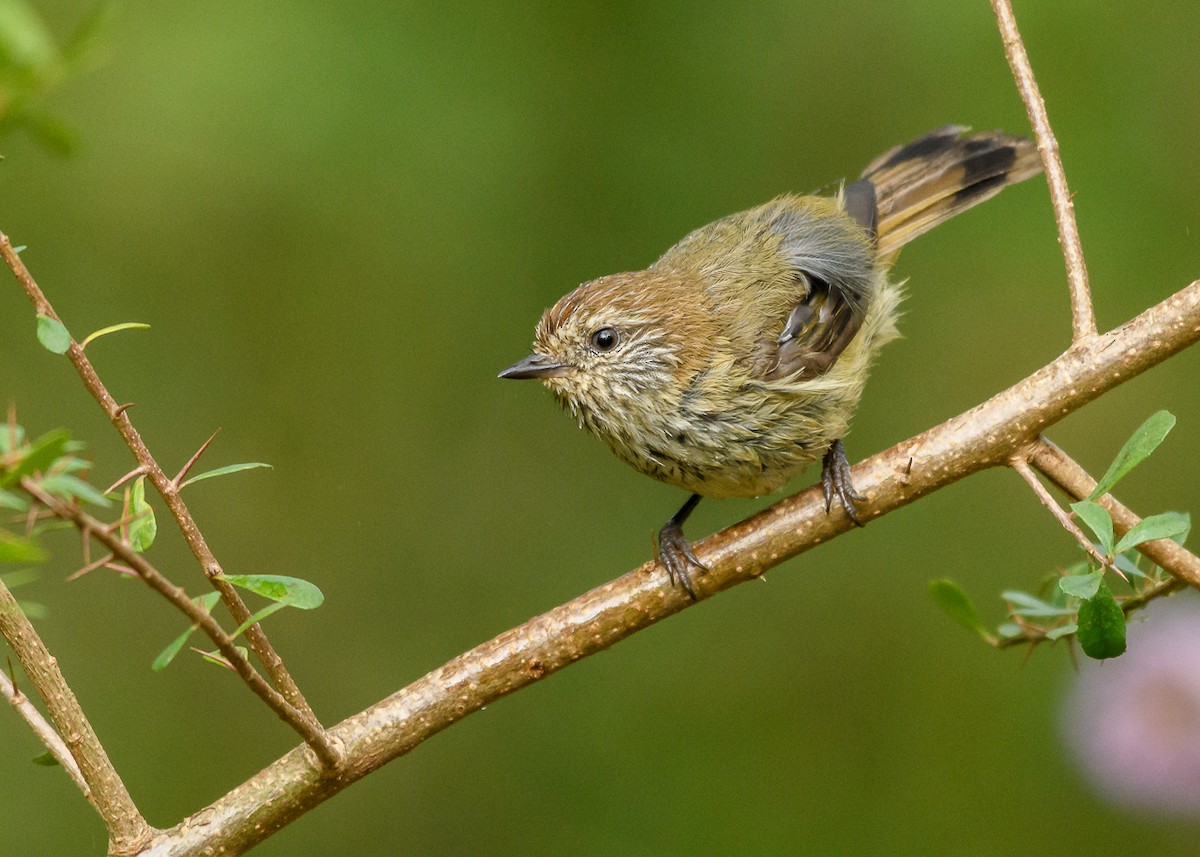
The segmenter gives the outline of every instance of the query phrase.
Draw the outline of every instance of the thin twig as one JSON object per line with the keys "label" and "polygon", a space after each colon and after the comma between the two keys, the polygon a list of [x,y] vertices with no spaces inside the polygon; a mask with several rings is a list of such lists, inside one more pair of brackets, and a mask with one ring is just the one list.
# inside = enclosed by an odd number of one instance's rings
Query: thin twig
{"label": "thin twig", "polygon": [[339,765],[340,754],[321,724],[305,712],[293,706],[257,672],[213,616],[189,597],[184,589],[173,583],[106,524],[90,516],[77,505],[64,502],[42,490],[33,479],[26,477],[20,481],[20,487],[35,500],[95,539],[124,564],[108,562],[106,567],[126,570],[135,575],[179,609],[190,621],[208,636],[242,679],[279,717],[300,735],[327,768],[334,769]]}
{"label": "thin twig", "polygon": [[[145,854],[157,857],[243,852],[347,786],[477,710],[697,603],[667,583],[665,573],[651,562],[500,635],[457,658],[330,730],[345,746],[344,767],[337,777],[314,783],[310,760],[295,750],[166,833]],[[1200,284],[1199,280],[1114,331],[1080,341],[1048,365],[971,410],[854,466],[852,483],[869,498],[859,509],[863,519],[875,519],[983,469],[1003,465],[1041,430],[1200,339]],[[820,486],[814,486],[702,541],[694,548],[709,570],[694,579],[702,598],[758,577],[780,563],[855,528],[846,517],[826,515]],[[1040,453],[1030,463],[1040,468]]]}
{"label": "thin twig", "polygon": [[149,840],[153,831],[138,810],[57,664],[8,588],[0,580],[0,632],[17,658],[44,703],[57,735],[61,736],[87,787],[85,794],[100,815],[108,829],[113,852],[125,853]]}
{"label": "thin twig", "polygon": [[26,696],[15,685],[6,672],[0,669],[0,695],[5,698],[30,727],[38,739],[48,750],[53,757],[66,771],[89,802],[94,802],[91,790],[83,776],[77,763],[58,733]]}
{"label": "thin twig", "polygon": [[[168,508],[190,549],[238,625],[245,623],[252,615],[235,588],[224,580],[222,570],[174,483],[165,473],[148,449],[125,412],[129,405],[118,405],[98,376],[81,347],[72,339],[66,355],[76,369],[86,388],[104,411],[127,445]],[[275,685],[293,707],[303,710],[314,721],[316,717],[304,696],[259,625],[255,623],[245,631],[246,639]],[[8,265],[39,314],[62,321],[14,249],[7,235],[0,231],[0,255]]]}
{"label": "thin twig", "polygon": [[1035,135],[1047,178],[1058,231],[1058,238],[1066,263],[1072,310],[1074,343],[1097,333],[1087,270],[1074,213],[1072,197],[1068,187],[1057,141],[1050,124],[1044,101],[1041,95],[1009,0],[991,0],[1007,58]]}
{"label": "thin twig", "polygon": [[1059,523],[1080,545],[1084,550],[1098,565],[1112,569],[1124,578],[1124,574],[1118,570],[1110,559],[1096,549],[1090,538],[1071,520],[1070,516],[1049,493],[1028,464],[1027,455],[1019,454],[1010,459],[1010,466],[1026,481],[1037,497],[1056,519]]}

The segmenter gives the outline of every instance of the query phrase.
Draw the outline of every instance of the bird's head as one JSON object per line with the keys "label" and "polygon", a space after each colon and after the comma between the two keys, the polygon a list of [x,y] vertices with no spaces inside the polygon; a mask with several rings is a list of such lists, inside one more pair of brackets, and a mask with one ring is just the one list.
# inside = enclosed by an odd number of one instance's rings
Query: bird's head
{"label": "bird's head", "polygon": [[577,419],[595,429],[627,419],[629,414],[662,397],[663,390],[677,387],[689,349],[681,334],[689,330],[686,324],[672,322],[678,312],[669,283],[659,281],[662,275],[645,271],[608,276],[585,283],[563,297],[542,316],[536,331],[533,354],[500,372],[499,378],[540,379]]}

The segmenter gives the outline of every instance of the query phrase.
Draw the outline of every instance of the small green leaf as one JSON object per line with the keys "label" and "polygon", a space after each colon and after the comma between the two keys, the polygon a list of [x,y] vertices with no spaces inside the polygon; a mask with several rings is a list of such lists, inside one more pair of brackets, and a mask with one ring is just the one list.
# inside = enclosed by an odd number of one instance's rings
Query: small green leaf
{"label": "small green leaf", "polygon": [[1085,654],[1094,659],[1104,659],[1120,656],[1126,649],[1125,615],[1108,587],[1102,582],[1097,593],[1093,598],[1081,603],[1078,615],[1078,640]]}
{"label": "small green leaf", "polygon": [[52,767],[60,765],[58,761],[48,750],[31,759],[33,764],[46,767]]}
{"label": "small green leaf", "polygon": [[1190,525],[1190,517],[1176,512],[1170,512],[1146,517],[1124,535],[1117,544],[1115,550],[1119,552],[1130,549],[1139,544],[1149,541],[1176,536],[1187,531]]}
{"label": "small green leaf", "polygon": [[1094,534],[1101,545],[1105,554],[1111,556],[1114,552],[1114,535],[1112,518],[1107,509],[1090,500],[1085,500],[1070,504],[1070,508],[1074,511],[1076,515]]}
{"label": "small green leaf", "polygon": [[40,572],[36,569],[26,568],[28,569],[18,569],[13,571],[0,573],[0,581],[10,589],[18,588],[40,579]]}
{"label": "small green leaf", "polygon": [[63,354],[69,349],[71,342],[71,337],[65,326],[59,321],[48,316],[40,314],[37,317],[37,337],[40,343],[48,350],[56,354]]}
{"label": "small green leaf", "polygon": [[1001,593],[1003,599],[1016,607],[1010,610],[1010,615],[1034,618],[1040,618],[1071,615],[1076,611],[1065,607],[1058,607],[1044,601],[1024,592],[1013,590],[1008,590]]}
{"label": "small green leaf", "polygon": [[1059,579],[1059,586],[1062,592],[1070,596],[1086,600],[1095,596],[1102,580],[1102,573],[1098,571],[1085,574],[1064,576]]}
{"label": "small green leaf", "polygon": [[18,606],[28,619],[33,620],[39,620],[43,619],[48,615],[48,611],[45,605],[39,602],[35,602],[24,600],[18,600]]}
{"label": "small green leaf", "polygon": [[270,469],[271,465],[259,462],[252,462],[229,465],[201,473],[188,479],[180,485],[180,489],[196,482],[245,470],[259,468],[266,468]]}
{"label": "small green leaf", "polygon": [[276,612],[289,606],[289,605],[283,602],[273,602],[255,613],[233,631],[230,635],[231,639],[239,636],[243,633],[250,627],[266,618]]}
{"label": "small green leaf", "polygon": [[28,447],[17,462],[15,467],[8,471],[0,481],[0,486],[12,485],[25,476],[46,471],[64,454],[69,438],[68,433],[62,429],[44,435]]}
{"label": "small green leaf", "polygon": [[86,348],[89,343],[99,338],[109,334],[125,330],[139,330],[150,329],[150,324],[126,322],[102,328],[91,333],[80,343],[80,348]]}
{"label": "small green leaf", "polygon": [[1127,575],[1142,578],[1147,578],[1146,574],[1127,553],[1119,553],[1114,558],[1114,566],[1119,570]]}
{"label": "small green leaf", "polygon": [[141,553],[149,549],[155,539],[157,531],[156,521],[153,509],[145,499],[145,476],[136,480],[131,488],[130,501],[130,512],[134,516],[129,525],[128,536],[130,544],[134,551]]}
{"label": "small green leaf", "polygon": [[[192,625],[166,647],[154,660],[151,665],[151,669],[156,672],[161,671],[168,666],[182,649],[192,634],[198,629],[198,625]],[[210,613],[220,597],[219,592],[212,592],[192,599],[204,609],[206,613]]]}
{"label": "small green leaf", "polygon": [[1014,623],[1004,623],[998,626],[997,633],[1001,636],[1007,638],[1013,638],[1021,636],[1023,629],[1018,625]]}
{"label": "small green leaf", "polygon": [[1049,630],[1045,632],[1045,637],[1050,640],[1057,640],[1063,637],[1076,633],[1078,629],[1078,625],[1074,622],[1069,624],[1060,626]]}
{"label": "small green leaf", "polygon": [[[221,654],[219,650],[205,651],[193,647],[193,650],[202,656],[205,660],[218,666],[233,670],[235,669],[230,662]],[[245,658],[248,650],[242,646],[233,647]]]}
{"label": "small green leaf", "polygon": [[307,610],[319,607],[324,601],[323,593],[313,584],[300,578],[276,575],[229,575],[222,578],[231,584],[292,607]]}
{"label": "small green leaf", "polygon": [[1190,513],[1186,512],[1180,513],[1187,519],[1187,526],[1185,530],[1171,539],[1181,546],[1183,545],[1190,534],[1191,526],[1191,518]]}
{"label": "small green leaf", "polygon": [[88,483],[68,474],[58,474],[41,479],[40,485],[46,492],[64,499],[77,499],[100,506],[107,507],[111,505],[111,501],[97,489]]}
{"label": "small green leaf", "polygon": [[930,582],[928,586],[930,594],[935,602],[942,611],[965,628],[983,637],[989,636],[965,591],[954,582],[948,579],[938,579]]}
{"label": "small green leaf", "polygon": [[26,512],[29,508],[29,501],[22,496],[11,492],[0,489],[0,508],[6,509],[20,513]]}
{"label": "small green leaf", "polygon": [[0,424],[0,455],[6,455],[22,445],[25,439],[25,431],[23,427],[19,425],[9,424]]}
{"label": "small green leaf", "polygon": [[1094,500],[1109,492],[1115,484],[1156,449],[1174,426],[1177,419],[1167,411],[1163,410],[1157,412],[1147,419],[1131,436],[1123,446],[1087,500]]}
{"label": "small green leaf", "polygon": [[26,539],[10,535],[0,531],[0,563],[37,563],[46,560],[46,554],[40,547]]}

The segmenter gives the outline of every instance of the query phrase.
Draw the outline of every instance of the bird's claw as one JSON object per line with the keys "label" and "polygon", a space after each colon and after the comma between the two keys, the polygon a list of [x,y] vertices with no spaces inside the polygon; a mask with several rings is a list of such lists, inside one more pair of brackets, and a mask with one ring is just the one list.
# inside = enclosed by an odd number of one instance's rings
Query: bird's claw
{"label": "bird's claw", "polygon": [[698,601],[699,597],[692,583],[689,567],[693,567],[704,573],[709,568],[697,558],[689,541],[683,533],[681,525],[673,520],[667,523],[659,532],[656,553],[656,558],[666,571],[672,585],[679,584],[693,601]]}
{"label": "bird's claw", "polygon": [[856,503],[866,501],[866,497],[855,490],[851,479],[850,466],[843,444],[840,440],[835,440],[823,458],[821,481],[825,500],[825,509],[828,514],[831,510],[833,498],[837,497],[847,516],[857,527],[865,526],[858,515]]}

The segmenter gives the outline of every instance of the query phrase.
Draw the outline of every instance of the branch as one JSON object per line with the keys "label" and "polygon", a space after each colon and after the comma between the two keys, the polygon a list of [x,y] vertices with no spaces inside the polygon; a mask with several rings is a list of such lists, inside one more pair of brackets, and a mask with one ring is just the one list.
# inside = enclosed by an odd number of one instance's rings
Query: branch
{"label": "branch", "polygon": [[90,516],[77,505],[63,502],[42,490],[33,479],[26,477],[20,480],[20,487],[38,502],[53,511],[56,516],[72,523],[84,534],[96,539],[116,558],[120,560],[148,585],[186,615],[190,622],[205,633],[251,690],[257,695],[310,746],[322,764],[333,770],[339,765],[340,753],[321,724],[305,712],[294,707],[258,673],[211,614],[188,596],[184,589],[171,582],[141,554],[133,550],[129,543],[115,534],[112,527]]}
{"label": "branch", "polygon": [[[237,624],[244,624],[252,615],[235,588],[224,580],[222,570],[181,496],[178,485],[168,477],[148,449],[126,413],[129,405],[118,405],[101,381],[81,346],[72,338],[67,356],[76,369],[88,391],[100,405],[165,503],[190,548]],[[260,626],[256,622],[245,631],[246,639],[276,686],[292,706],[303,711],[315,721],[316,716]],[[8,265],[39,314],[62,321],[14,249],[7,235],[0,232],[0,255]]]}
{"label": "branch", "polygon": [[[1076,500],[1081,500],[1089,496],[1096,486],[1096,481],[1083,468],[1061,449],[1044,438],[1038,438],[1029,455],[1029,463],[1043,474],[1066,494]],[[1200,589],[1200,558],[1170,539],[1160,539],[1139,544],[1136,549],[1174,577]],[[1109,511],[1114,523],[1115,534],[1119,538],[1140,522],[1139,517],[1109,494],[1104,494],[1097,502]]]}
{"label": "branch", "polygon": [[63,767],[87,800],[95,805],[92,793],[79,768],[77,763],[59,734],[41,713],[17,687],[8,674],[0,669],[0,696],[4,697],[31,728],[40,742],[45,745],[56,761]]}
{"label": "branch", "polygon": [[1050,124],[1047,111],[1016,23],[1010,0],[991,0],[1009,63],[1036,138],[1046,174],[1058,231],[1058,239],[1066,262],[1073,317],[1073,341],[1077,343],[1084,338],[1096,335],[1097,331],[1086,266],[1074,213],[1072,197],[1068,187],[1057,141]]}
{"label": "branch", "polygon": [[[342,789],[482,707],[695,604],[688,596],[666,584],[665,575],[653,562],[504,633],[457,658],[329,731],[344,747],[343,767],[337,778],[320,778],[301,748],[288,753],[254,777],[159,837],[146,855],[240,854]],[[1044,429],[1100,395],[1200,340],[1200,279],[1114,331],[1078,342],[1060,357],[1007,390],[967,412],[858,464],[852,471],[854,484],[869,498],[859,508],[863,519],[877,518],[980,470],[1005,464]],[[854,528],[846,517],[827,515],[819,486],[814,486],[694,545],[709,571],[694,578],[702,599],[759,576],[772,567]],[[1050,467],[1041,451],[1030,460],[1039,469]]]}
{"label": "branch", "polygon": [[[0,581],[0,633],[14,652],[45,705],[55,729],[42,722],[72,757],[85,784],[84,793],[104,821],[110,837],[110,854],[133,854],[149,840],[153,831],[141,815],[112,764],[76,698],[59,669],[56,660],[49,652],[8,588]],[[53,753],[55,746],[36,725],[35,729]]]}
{"label": "branch", "polygon": [[1070,517],[1054,499],[1038,479],[1029,465],[1027,455],[1018,453],[1009,463],[1027,483],[1041,502],[1047,508],[1060,524],[1080,545],[1089,556],[1102,568],[1108,567],[1123,577],[1123,573],[1118,570],[1108,558],[1098,551],[1086,534],[1072,521]]}

